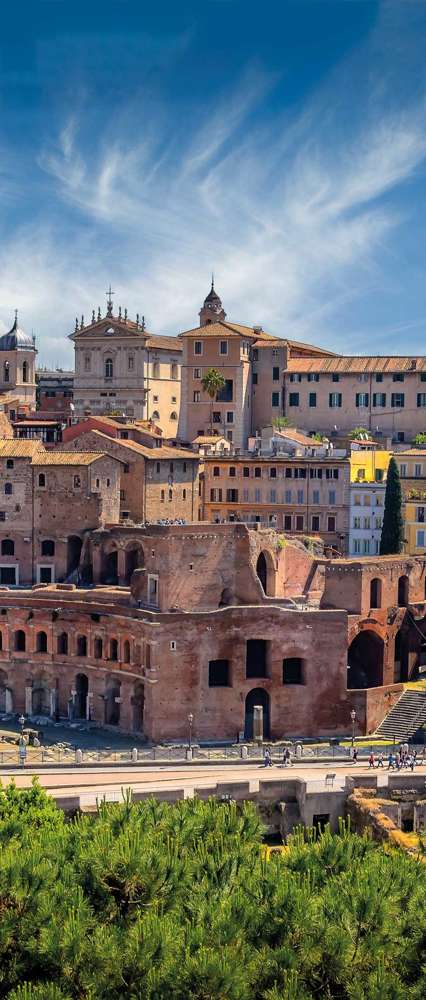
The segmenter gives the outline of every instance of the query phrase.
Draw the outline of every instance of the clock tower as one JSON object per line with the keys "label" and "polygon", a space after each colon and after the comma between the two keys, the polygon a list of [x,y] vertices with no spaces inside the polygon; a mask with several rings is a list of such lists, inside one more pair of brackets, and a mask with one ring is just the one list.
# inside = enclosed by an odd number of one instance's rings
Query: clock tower
{"label": "clock tower", "polygon": [[204,302],[199,314],[200,318],[200,327],[219,321],[224,321],[226,317],[226,313],[223,307],[222,302],[214,287],[214,279],[212,275],[211,289],[204,301]]}

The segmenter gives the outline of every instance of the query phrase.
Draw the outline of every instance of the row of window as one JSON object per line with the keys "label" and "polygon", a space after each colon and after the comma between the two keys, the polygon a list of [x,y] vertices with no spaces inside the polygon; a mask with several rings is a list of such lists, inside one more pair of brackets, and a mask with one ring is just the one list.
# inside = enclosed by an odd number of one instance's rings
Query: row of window
{"label": "row of window", "polygon": [[[208,681],[209,687],[232,687],[232,679],[230,663],[228,659],[216,659],[209,661],[208,670]],[[289,657],[282,660],[282,683],[285,685],[301,685],[305,683],[305,676],[304,663],[302,659],[298,657]],[[268,676],[266,669],[265,656],[259,657],[257,669],[250,666],[249,654],[248,653],[246,667],[246,678],[263,678]],[[249,640],[249,643],[261,643],[265,640]]]}
{"label": "row of window", "polygon": [[400,478],[421,478],[423,474],[423,467],[421,463],[414,463],[414,473],[411,465],[409,470],[407,465],[401,462],[399,465]]}
{"label": "row of window", "polygon": [[381,494],[375,494],[372,498],[370,494],[363,494],[355,493],[353,500],[355,506],[383,506],[383,502],[384,498]]}
{"label": "row of window", "polygon": [[[26,384],[29,380],[29,366],[28,362],[24,359],[22,366],[22,382]],[[3,366],[3,380],[6,384],[10,382],[10,362],[6,361]],[[18,370],[17,373],[18,376]]]}
{"label": "row of window", "polygon": [[364,516],[362,519],[361,516],[353,516],[353,529],[359,529],[363,528],[369,530],[373,527],[376,531],[377,530],[381,529],[383,521],[381,517],[376,517]]}
{"label": "row of window", "polygon": [[[401,409],[405,406],[405,393],[391,393],[391,407]],[[381,408],[386,407],[386,393],[374,393],[372,399],[372,408]],[[329,408],[342,408],[342,393],[333,392],[329,394]],[[355,399],[355,404],[357,408],[368,408],[369,404],[369,393],[357,393]],[[288,403],[290,407],[300,407],[300,396],[299,392],[290,392],[288,396]],[[308,396],[308,406],[314,409],[317,405],[317,392],[310,392]],[[426,393],[417,393],[417,408],[426,407]],[[271,394],[277,396],[279,394]]]}
{"label": "row of window", "polygon": [[[15,556],[15,542],[11,539],[2,539],[1,544],[1,556]],[[55,555],[55,542],[49,539],[41,540],[41,555],[52,557]]]}
{"label": "row of window", "polygon": [[[303,375],[299,373],[291,373],[288,380],[292,383],[301,383],[303,380]],[[320,381],[320,377],[319,373],[308,373],[306,377],[308,382],[314,382],[318,383]],[[393,373],[392,379],[393,383],[406,381],[403,373]],[[333,382],[339,382],[341,377],[339,373],[333,373],[329,375],[322,376]],[[369,382],[371,376],[367,373],[357,375],[358,382]],[[374,377],[375,383],[382,383],[384,380],[384,373],[377,373]],[[422,372],[419,377],[421,382],[426,382],[426,373]],[[351,373],[345,373],[346,376]]]}
{"label": "row of window", "polygon": [[[222,357],[228,356],[228,340],[220,340],[218,348],[218,355]],[[203,341],[194,341],[193,352],[195,356],[203,356]],[[250,346],[249,342],[244,341],[241,346],[242,354],[249,355],[250,350]]]}
{"label": "row of window", "polygon": [[[248,478],[254,474],[254,478],[262,478],[262,466],[228,466],[223,469],[225,477],[233,478],[240,474],[241,467],[243,478]],[[309,479],[322,479],[324,474],[324,478],[328,480],[332,479],[339,480],[339,468],[315,468],[309,469]],[[281,469],[282,478],[308,479],[307,467],[286,467]],[[278,479],[280,470],[276,466],[263,467],[263,478]],[[213,466],[213,477],[218,478],[221,474],[221,468],[218,466]]]}
{"label": "row of window", "polygon": [[[114,359],[109,357],[104,360],[104,372],[105,378],[112,378],[114,375]],[[179,376],[179,365],[175,362],[170,363],[170,378],[173,380],[178,380]],[[152,378],[157,379],[161,377],[160,362],[156,361],[152,363]],[[91,372],[91,355],[87,354],[84,358],[84,372]],[[134,355],[128,355],[127,362],[128,371],[135,371],[135,359]],[[25,382],[27,379],[23,379]]]}
{"label": "row of window", "polygon": [[[295,491],[287,490],[280,493],[275,489],[269,489],[266,496],[259,488],[252,491],[245,489],[241,491],[234,489],[228,489],[224,491],[220,488],[210,488],[210,503],[219,503],[223,501],[223,495],[226,491],[226,502],[241,502],[246,503],[254,501],[256,503],[265,503],[304,504],[305,500],[305,494],[303,489]],[[320,490],[312,490],[311,502],[314,506],[326,502],[330,505],[336,505],[336,494],[335,490],[328,491],[328,500],[321,500]]]}
{"label": "row of window", "polygon": [[372,555],[379,554],[380,546],[380,540],[360,539],[354,539],[352,545],[352,554],[359,555]]}
{"label": "row of window", "polygon": [[[95,659],[104,659],[104,652],[108,653],[105,658],[110,661],[117,662],[119,657],[119,644],[117,639],[113,638],[109,640],[107,646],[101,637],[95,637],[93,641],[93,655]],[[27,638],[24,630],[18,628],[13,635],[13,650],[17,652],[25,652],[27,648]],[[70,646],[69,635],[65,631],[56,637],[56,653],[63,655],[68,655]],[[43,653],[48,653],[48,637],[46,631],[42,630],[36,633],[36,652]],[[83,657],[88,656],[88,641],[86,635],[78,635],[76,641],[76,655]],[[122,662],[130,663],[130,641],[124,640]],[[0,630],[0,650],[3,649],[3,636]]]}
{"label": "row of window", "polygon": [[[312,514],[310,520],[310,530],[316,532],[321,532],[336,533],[336,516],[333,514]],[[309,522],[303,514],[290,513],[282,515],[282,525],[284,530],[288,532],[304,532]],[[248,515],[242,515],[242,519],[244,523],[252,524],[259,523],[261,524],[266,523],[263,515],[255,512]],[[277,526],[278,522],[278,514],[269,514],[267,523],[271,525]],[[212,511],[215,523],[220,523],[221,517],[219,511]],[[230,522],[235,521],[235,515],[228,511],[228,518]]]}

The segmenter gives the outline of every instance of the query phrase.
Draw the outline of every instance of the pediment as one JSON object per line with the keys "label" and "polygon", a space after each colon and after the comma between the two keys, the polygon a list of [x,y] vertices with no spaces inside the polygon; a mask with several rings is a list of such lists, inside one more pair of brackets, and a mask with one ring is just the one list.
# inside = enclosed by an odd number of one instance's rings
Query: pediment
{"label": "pediment", "polygon": [[69,337],[74,341],[98,340],[101,339],[106,342],[110,340],[130,339],[145,342],[149,335],[145,329],[145,331],[132,322],[127,322],[114,318],[105,318],[75,331]]}

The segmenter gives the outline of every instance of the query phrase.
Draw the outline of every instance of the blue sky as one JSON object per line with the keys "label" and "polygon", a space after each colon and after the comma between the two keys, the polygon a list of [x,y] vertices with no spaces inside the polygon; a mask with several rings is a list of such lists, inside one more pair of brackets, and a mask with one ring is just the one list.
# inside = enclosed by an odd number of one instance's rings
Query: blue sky
{"label": "blue sky", "polygon": [[0,51],[0,328],[7,328],[17,306],[22,327],[36,333],[41,363],[70,364],[73,354],[66,338],[80,315],[105,302],[105,290],[112,282],[116,304],[145,315],[152,332],[170,334],[195,325],[212,269],[229,318],[340,351],[380,353],[425,352],[426,281],[426,5],[412,0],[401,2],[228,0],[158,3],[102,0],[26,0],[3,8]]}

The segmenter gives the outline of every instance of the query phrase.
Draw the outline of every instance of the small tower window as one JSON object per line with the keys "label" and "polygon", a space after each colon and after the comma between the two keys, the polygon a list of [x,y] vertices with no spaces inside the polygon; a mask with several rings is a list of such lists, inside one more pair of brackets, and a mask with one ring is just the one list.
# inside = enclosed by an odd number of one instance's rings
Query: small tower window
{"label": "small tower window", "polygon": [[38,486],[41,488],[45,488],[46,484],[46,479],[45,474],[41,473],[38,477]]}
{"label": "small tower window", "polygon": [[8,383],[10,380],[10,368],[9,363],[7,360],[4,364],[4,382]]}
{"label": "small tower window", "polygon": [[28,381],[28,363],[25,359],[23,362],[22,369],[22,377],[23,383],[27,383]]}
{"label": "small tower window", "polygon": [[113,361],[111,358],[107,358],[105,362],[105,377],[108,378],[112,378],[113,376]]}
{"label": "small tower window", "polygon": [[90,354],[89,356],[88,354],[84,356],[84,371],[89,372],[91,368],[91,361]]}
{"label": "small tower window", "polygon": [[4,491],[5,495],[12,495],[13,493],[13,487],[12,483],[8,482],[5,483]]}

